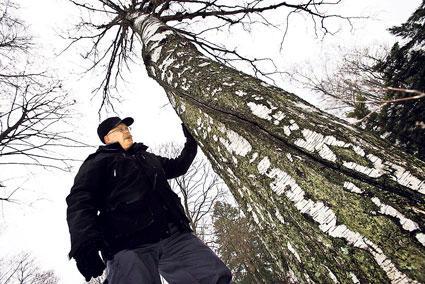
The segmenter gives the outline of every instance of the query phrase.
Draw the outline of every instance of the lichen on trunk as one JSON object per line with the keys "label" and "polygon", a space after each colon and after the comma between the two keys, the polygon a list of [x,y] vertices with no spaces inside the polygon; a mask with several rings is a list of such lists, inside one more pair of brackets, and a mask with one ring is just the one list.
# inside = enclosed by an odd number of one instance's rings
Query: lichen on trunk
{"label": "lichen on trunk", "polygon": [[425,164],[390,145],[378,137],[346,124],[342,121],[323,112],[294,95],[251,76],[216,62],[200,53],[194,45],[152,16],[140,15],[134,22],[133,28],[141,37],[143,44],[143,57],[149,75],[163,87],[176,112],[189,127],[217,173],[223,178],[244,211],[261,230],[261,238],[276,262],[276,267],[288,282],[349,283],[414,283],[425,282],[425,248],[424,221]]}

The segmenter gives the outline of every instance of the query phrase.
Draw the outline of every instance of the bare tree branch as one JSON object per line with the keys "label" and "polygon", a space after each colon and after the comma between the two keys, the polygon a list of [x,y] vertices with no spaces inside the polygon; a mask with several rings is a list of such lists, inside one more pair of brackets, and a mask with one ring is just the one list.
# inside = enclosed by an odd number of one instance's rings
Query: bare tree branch
{"label": "bare tree branch", "polygon": [[51,271],[43,271],[38,267],[34,258],[28,253],[22,253],[9,259],[0,258],[0,284],[16,283],[27,284],[55,284],[59,282],[59,280],[55,274]]}
{"label": "bare tree branch", "polygon": [[[0,150],[0,162],[2,187],[6,186],[4,182],[6,173],[11,174],[13,165],[26,166],[34,166],[55,169],[63,171],[70,171],[71,163],[76,160],[64,156],[63,149],[71,147],[85,147],[90,146],[72,137],[71,130],[64,127],[66,121],[72,117],[72,108],[75,103],[62,88],[62,82],[50,74],[48,70],[34,71],[37,62],[29,60],[34,58],[32,37],[28,35],[26,28],[22,22],[13,16],[13,12],[20,7],[11,1],[2,1],[0,5]],[[11,197],[19,187],[8,194],[2,193],[0,201],[13,201]]]}
{"label": "bare tree branch", "polygon": [[[86,72],[99,68],[104,69],[105,76],[93,93],[102,92],[102,100],[100,109],[106,106],[113,107],[111,89],[116,90],[118,81],[122,75],[122,65],[132,60],[136,56],[133,51],[134,45],[134,33],[131,29],[131,20],[128,16],[135,12],[140,13],[152,14],[178,31],[199,47],[206,55],[224,64],[234,67],[243,62],[247,63],[255,76],[268,80],[272,83],[276,84],[274,77],[282,74],[270,58],[249,58],[225,45],[215,44],[207,40],[202,34],[240,25],[248,33],[252,26],[260,24],[279,29],[279,24],[285,24],[282,42],[288,30],[289,24],[289,16],[296,13],[308,15],[311,19],[317,34],[319,30],[323,35],[335,33],[329,29],[326,20],[331,19],[339,19],[352,25],[351,21],[358,17],[349,17],[327,12],[334,6],[339,5],[341,1],[321,1],[299,0],[292,3],[282,1],[236,0],[230,4],[225,1],[213,0],[197,1],[147,0],[141,1],[137,0],[115,1],[98,0],[89,4],[83,1],[71,0],[70,2],[89,14],[101,16],[104,22],[99,24],[83,20],[75,27],[74,34],[69,36],[70,43],[65,50],[79,41],[90,41],[92,47],[84,54],[82,58],[90,59],[92,63]],[[274,11],[287,14],[284,23],[274,23],[272,17],[266,16],[269,11]],[[202,19],[201,25],[194,24],[198,19]],[[110,37],[109,33],[115,34]]]}

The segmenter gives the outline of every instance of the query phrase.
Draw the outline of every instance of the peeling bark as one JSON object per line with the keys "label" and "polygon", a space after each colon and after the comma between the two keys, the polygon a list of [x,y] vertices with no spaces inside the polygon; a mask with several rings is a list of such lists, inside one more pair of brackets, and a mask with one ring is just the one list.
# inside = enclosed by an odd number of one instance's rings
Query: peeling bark
{"label": "peeling bark", "polygon": [[425,245],[424,222],[425,164],[368,132],[347,125],[342,121],[321,111],[293,94],[267,84],[251,76],[213,61],[200,53],[194,45],[152,16],[141,15],[135,18],[133,28],[141,37],[143,44],[143,56],[148,74],[162,86],[177,113],[188,126],[217,173],[223,178],[244,211],[262,231],[262,239],[283,275],[287,275],[288,283],[425,283]]}

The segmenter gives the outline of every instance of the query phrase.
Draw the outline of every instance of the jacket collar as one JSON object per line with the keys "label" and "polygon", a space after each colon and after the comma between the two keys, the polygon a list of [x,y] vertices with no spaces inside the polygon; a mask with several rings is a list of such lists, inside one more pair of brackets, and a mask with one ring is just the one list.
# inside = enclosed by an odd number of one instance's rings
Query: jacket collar
{"label": "jacket collar", "polygon": [[105,152],[127,152],[129,153],[142,151],[146,151],[148,148],[149,147],[142,143],[134,143],[127,151],[123,149],[119,143],[117,141],[116,143],[105,145],[99,146],[99,147],[96,152],[96,153]]}

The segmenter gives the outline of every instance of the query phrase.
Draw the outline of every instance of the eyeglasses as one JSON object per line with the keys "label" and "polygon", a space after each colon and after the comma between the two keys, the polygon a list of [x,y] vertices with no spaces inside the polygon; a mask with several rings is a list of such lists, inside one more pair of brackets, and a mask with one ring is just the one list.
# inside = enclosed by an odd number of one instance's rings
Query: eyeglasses
{"label": "eyeglasses", "polygon": [[123,133],[126,132],[130,132],[131,130],[131,128],[129,127],[119,127],[121,128],[116,128],[107,133],[107,135],[108,135],[115,132],[119,132]]}

